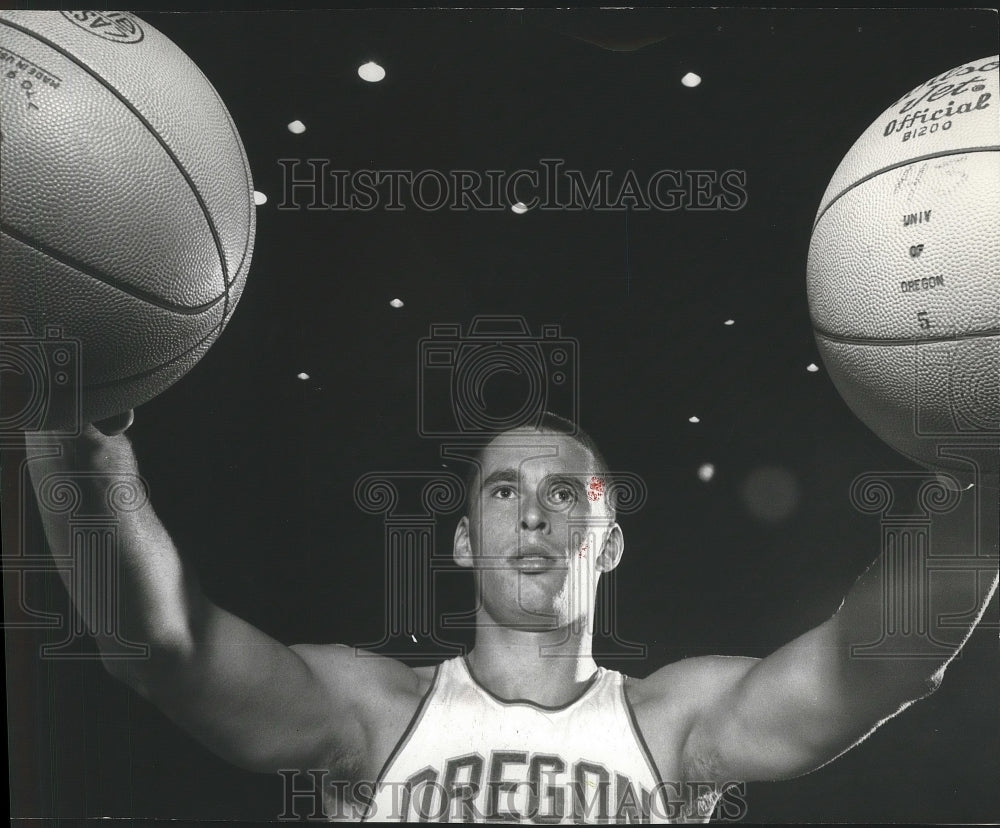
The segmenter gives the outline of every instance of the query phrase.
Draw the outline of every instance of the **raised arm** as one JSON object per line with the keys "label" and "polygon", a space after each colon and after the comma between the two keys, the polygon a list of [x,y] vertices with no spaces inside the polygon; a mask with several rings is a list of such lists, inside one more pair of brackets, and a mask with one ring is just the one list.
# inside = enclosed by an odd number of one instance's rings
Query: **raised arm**
{"label": "raised arm", "polygon": [[[117,647],[99,617],[101,584],[94,583],[94,567],[75,565],[76,576],[62,572],[71,600],[99,645],[108,671],[147,698],[212,751],[249,771],[270,771],[282,768],[328,768],[355,762],[367,751],[362,694],[377,695],[383,676],[371,659],[357,659],[349,648],[287,647],[208,600],[149,503],[136,510],[118,513],[118,584],[112,595],[117,602],[118,633],[129,641],[150,645],[149,659],[112,659]],[[62,441],[59,449],[47,440],[28,440],[29,469],[37,492],[48,477],[73,472],[91,473],[72,475],[88,510],[104,508],[108,487],[123,475],[139,475],[135,457],[126,436],[105,437],[91,425],[80,439]],[[53,555],[69,557],[67,515],[47,508],[39,495],[41,516]]]}
{"label": "raised arm", "polygon": [[[997,586],[996,522],[998,505],[996,488],[979,490],[981,521],[992,525],[984,534],[995,540],[975,563],[980,579],[976,582],[968,572],[932,576],[914,571],[912,561],[893,569],[881,556],[854,585],[838,611],[828,620],[762,659],[723,657],[695,658],[669,665],[646,680],[664,701],[685,707],[680,763],[686,779],[719,782],[787,779],[814,770],[854,746],[879,725],[937,687],[947,667],[978,622]],[[909,656],[899,652],[890,657],[865,657],[851,652],[854,646],[878,642],[882,638],[887,605],[884,595],[894,595],[898,601],[923,601],[934,619],[948,614],[969,619],[961,629],[949,630],[949,647],[930,656],[918,645]],[[972,555],[972,541],[935,537],[935,553]],[[980,584],[978,597],[973,582]]]}

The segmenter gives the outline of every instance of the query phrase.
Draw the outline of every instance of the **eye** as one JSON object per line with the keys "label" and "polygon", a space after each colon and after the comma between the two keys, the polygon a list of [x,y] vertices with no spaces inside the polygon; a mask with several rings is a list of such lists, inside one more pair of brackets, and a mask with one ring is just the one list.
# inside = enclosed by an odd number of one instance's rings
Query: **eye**
{"label": "eye", "polygon": [[511,486],[503,485],[495,488],[492,493],[492,496],[502,500],[506,499],[510,499],[515,495],[514,490]]}
{"label": "eye", "polygon": [[562,504],[568,504],[576,501],[576,493],[570,486],[563,484],[556,484],[550,491],[549,496],[555,503]]}

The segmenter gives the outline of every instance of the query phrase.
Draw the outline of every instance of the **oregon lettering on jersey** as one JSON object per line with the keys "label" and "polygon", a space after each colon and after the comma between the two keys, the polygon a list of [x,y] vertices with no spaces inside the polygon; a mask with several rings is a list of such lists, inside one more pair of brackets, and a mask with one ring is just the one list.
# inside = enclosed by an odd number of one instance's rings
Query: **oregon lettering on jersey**
{"label": "oregon lettering on jersey", "polygon": [[614,773],[599,763],[582,760],[571,763],[554,754],[496,750],[486,757],[476,753],[446,760],[443,773],[429,767],[410,776],[397,790],[389,818],[408,821],[505,822],[555,824],[568,820],[572,822],[650,822],[652,792],[621,773]]}

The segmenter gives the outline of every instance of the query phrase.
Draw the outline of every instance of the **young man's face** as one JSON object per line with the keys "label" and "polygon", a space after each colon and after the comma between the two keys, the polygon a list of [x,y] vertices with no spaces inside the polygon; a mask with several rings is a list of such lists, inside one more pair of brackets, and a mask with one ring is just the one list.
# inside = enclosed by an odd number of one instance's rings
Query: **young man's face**
{"label": "young man's face", "polygon": [[482,454],[480,471],[471,494],[469,513],[456,531],[455,558],[463,566],[475,567],[483,605],[495,623],[527,629],[551,629],[590,621],[599,574],[618,564],[622,549],[621,529],[612,520],[604,484],[590,451],[573,438],[556,432],[508,431],[494,439]]}

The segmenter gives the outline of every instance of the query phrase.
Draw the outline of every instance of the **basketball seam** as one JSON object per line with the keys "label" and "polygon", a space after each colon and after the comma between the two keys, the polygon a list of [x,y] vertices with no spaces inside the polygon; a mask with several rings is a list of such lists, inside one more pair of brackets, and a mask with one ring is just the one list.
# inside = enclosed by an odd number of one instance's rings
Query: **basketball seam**
{"label": "basketball seam", "polygon": [[227,124],[233,136],[240,153],[245,175],[247,189],[250,194],[248,201],[247,222],[247,232],[241,259],[232,280],[227,283],[227,289],[235,283],[245,263],[247,254],[251,246],[256,207],[253,201],[253,188],[252,173],[247,155],[238,131],[226,105],[212,83],[205,77],[206,82],[226,115]]}
{"label": "basketball seam", "polygon": [[816,218],[813,224],[812,231],[814,233],[819,223],[833,205],[849,192],[869,180],[894,169],[934,158],[978,152],[995,152],[1000,150],[1000,146],[996,145],[973,147],[929,153],[925,155],[903,160],[881,168],[864,176],[848,186],[830,200]]}
{"label": "basketball seam", "polygon": [[[228,306],[229,271],[221,239],[203,197],[189,174],[168,144],[139,110],[118,90],[108,81],[67,50],[40,34],[10,21],[0,19],[0,23],[16,30],[27,36],[44,44],[75,64],[118,99],[139,121],[161,146],[187,183],[202,211],[216,247],[223,274],[224,295]],[[223,325],[226,319],[223,315]]]}
{"label": "basketball seam", "polygon": [[[84,275],[108,284],[126,294],[165,310],[183,315],[195,315],[206,311],[228,296],[228,292],[217,297],[211,302],[198,309],[179,307],[167,307],[155,297],[151,298],[139,295],[129,286],[114,284],[98,274],[85,270],[77,263],[64,257],[53,255],[40,244],[35,244],[29,239],[16,231],[10,232],[0,222],[0,236],[4,235],[76,270]],[[195,351],[210,339],[217,339],[225,325],[225,315],[207,333],[193,345],[175,356],[146,370],[130,375],[93,383],[81,383],[79,387],[83,390],[95,390],[136,381],[152,375],[172,365]]]}
{"label": "basketball seam", "polygon": [[120,281],[108,275],[92,269],[67,254],[57,251],[0,221],[0,235],[4,235],[50,258],[123,293],[166,311],[191,316],[199,315],[212,308],[225,298],[225,294],[220,294],[209,302],[196,306],[189,306],[172,303],[136,287]]}
{"label": "basketball seam", "polygon": [[1000,336],[1000,327],[946,337],[936,338],[888,338],[884,339],[856,337],[834,334],[814,326],[813,330],[816,335],[832,342],[872,346],[888,346],[893,347],[919,345],[927,345],[981,338]]}
{"label": "basketball seam", "polygon": [[247,213],[246,238],[238,267],[233,276],[232,280],[228,280],[224,272],[226,302],[220,322],[220,334],[228,322],[229,316],[233,309],[230,305],[230,288],[236,283],[244,269],[253,241],[256,213],[256,207],[253,197],[253,191],[252,172],[250,168],[249,160],[235,124],[229,111],[221,97],[209,79],[205,76],[205,82],[214,95],[226,117],[227,125],[234,139],[235,144],[239,150],[245,178],[246,188],[250,196],[247,200]]}
{"label": "basketball seam", "polygon": [[240,156],[244,174],[246,189],[249,195],[247,216],[246,237],[240,261],[231,280],[228,277],[228,272],[224,271],[225,304],[220,322],[220,334],[227,324],[231,310],[230,301],[230,289],[236,282],[243,270],[250,249],[255,207],[252,194],[252,184],[249,163],[241,140],[226,106],[211,81],[202,73],[206,84],[215,97],[226,117],[226,124],[234,138],[236,145],[240,152]]}
{"label": "basketball seam", "polygon": [[85,390],[95,390],[136,381],[150,376],[172,365],[195,351],[210,339],[217,339],[221,329],[220,325],[214,325],[208,333],[189,348],[166,361],[146,370],[128,376],[92,383],[81,383],[79,387]]}

